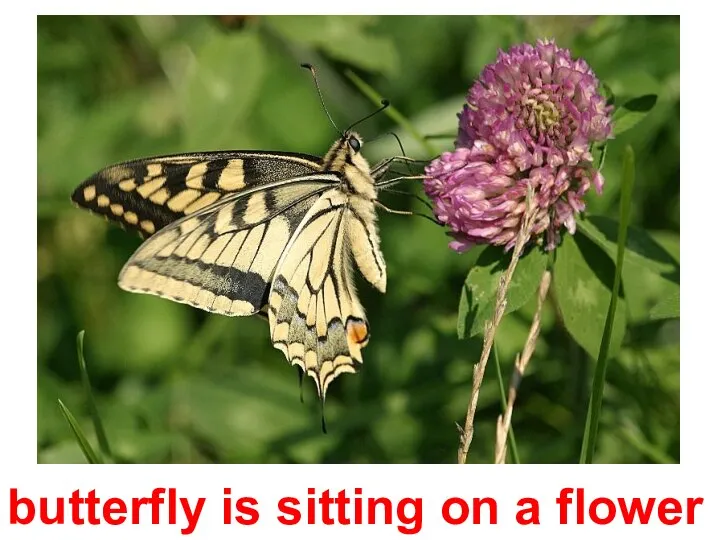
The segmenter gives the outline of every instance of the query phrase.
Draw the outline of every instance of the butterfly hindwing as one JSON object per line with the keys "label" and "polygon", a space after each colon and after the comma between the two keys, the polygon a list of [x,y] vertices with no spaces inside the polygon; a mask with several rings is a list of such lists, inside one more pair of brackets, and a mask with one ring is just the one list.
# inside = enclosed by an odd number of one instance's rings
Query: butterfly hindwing
{"label": "butterfly hindwing", "polygon": [[320,172],[322,162],[317,157],[303,154],[235,151],[220,151],[153,157],[116,164],[100,170],[80,185],[71,196],[74,203],[122,224],[126,228],[136,230],[146,238],[173,222],[215,203],[223,197],[257,186],[283,179],[301,177]]}
{"label": "butterfly hindwing", "polygon": [[277,264],[295,229],[321,193],[339,181],[333,174],[316,174],[308,177],[294,178],[247,189],[172,223],[145,241],[125,265],[119,276],[119,287],[130,291],[152,294],[195,306],[206,311],[233,316],[242,316],[257,313],[267,301],[269,283]]}
{"label": "butterfly hindwing", "polygon": [[341,373],[354,373],[362,362],[361,349],[369,340],[369,329],[363,308],[357,296],[353,282],[352,261],[357,259],[353,254],[352,225],[356,219],[350,196],[338,189],[333,189],[323,194],[314,204],[297,229],[279,264],[271,287],[269,301],[269,317],[271,337],[275,347],[283,351],[288,361],[301,367],[315,380],[320,395],[324,396],[331,381]]}

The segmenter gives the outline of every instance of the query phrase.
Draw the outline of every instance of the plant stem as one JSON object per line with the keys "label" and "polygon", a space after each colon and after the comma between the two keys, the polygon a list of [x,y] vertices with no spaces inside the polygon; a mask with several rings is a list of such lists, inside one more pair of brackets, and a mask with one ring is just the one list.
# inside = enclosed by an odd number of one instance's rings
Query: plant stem
{"label": "plant stem", "polygon": [[608,359],[608,355],[622,276],[624,255],[630,218],[631,200],[635,174],[634,165],[634,154],[631,146],[626,146],[623,162],[623,179],[621,191],[620,218],[617,246],[614,281],[596,366],[593,378],[592,388],[586,421],[580,459],[580,463],[587,464],[592,463],[596,444]]}
{"label": "plant stem", "polygon": [[508,403],[504,413],[498,417],[496,435],[495,464],[505,463],[506,457],[508,433],[511,429],[512,414],[519,386],[525,371],[535,349],[540,330],[540,320],[543,306],[551,281],[551,272],[546,270],[539,285],[537,307],[533,319],[530,330],[521,354],[516,357],[515,368],[508,392]]}
{"label": "plant stem", "polygon": [[[496,344],[494,344],[492,354],[497,374],[498,388],[503,408],[503,414],[507,410],[508,402],[506,397],[500,362]],[[517,464],[521,463],[516,443],[513,427],[511,423],[509,427],[508,439],[510,452],[513,463]]]}
{"label": "plant stem", "polygon": [[82,382],[95,432],[101,452],[105,457],[111,457],[112,453],[110,447],[94,397],[84,356],[84,337],[85,331],[81,330],[78,334],[76,340],[78,359]]}
{"label": "plant stem", "polygon": [[511,260],[505,273],[500,280],[496,296],[495,310],[491,320],[486,321],[483,344],[483,348],[480,359],[473,367],[472,390],[468,405],[464,427],[458,426],[460,431],[460,443],[458,451],[458,464],[466,463],[474,432],[474,421],[479,393],[490,353],[492,349],[495,335],[503,316],[507,303],[507,293],[509,285],[524,248],[530,237],[537,213],[537,207],[532,187],[528,187],[528,193],[526,199],[526,209],[513,251]]}

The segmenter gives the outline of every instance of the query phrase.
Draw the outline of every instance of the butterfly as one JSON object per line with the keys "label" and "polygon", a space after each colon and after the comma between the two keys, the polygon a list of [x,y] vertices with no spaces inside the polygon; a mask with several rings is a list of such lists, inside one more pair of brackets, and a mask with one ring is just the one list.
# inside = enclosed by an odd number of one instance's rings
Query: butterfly
{"label": "butterfly", "polygon": [[71,197],[75,205],[122,224],[125,228],[138,231],[144,240],[123,267],[118,278],[119,287],[126,291],[154,295],[227,316],[263,315],[268,321],[271,341],[291,363],[313,378],[323,403],[330,383],[342,373],[355,373],[363,361],[361,351],[370,341],[369,325],[353,281],[355,266],[368,282],[383,294],[386,290],[387,272],[378,234],[376,210],[379,190],[396,182],[398,178],[383,179],[393,162],[404,158],[388,158],[371,168],[360,152],[363,142],[359,134],[347,129],[322,157],[288,152],[250,151],[228,151],[189,153],[144,158],[115,164],[99,170],[76,188]]}

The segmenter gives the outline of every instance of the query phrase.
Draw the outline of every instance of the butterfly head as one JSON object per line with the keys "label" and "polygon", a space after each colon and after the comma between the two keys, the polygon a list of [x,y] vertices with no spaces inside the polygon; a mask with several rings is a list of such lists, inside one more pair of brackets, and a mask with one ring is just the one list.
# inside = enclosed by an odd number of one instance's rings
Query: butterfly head
{"label": "butterfly head", "polygon": [[345,131],[342,135],[332,146],[326,154],[324,159],[326,170],[340,171],[344,169],[346,165],[358,165],[361,167],[365,162],[364,158],[360,155],[360,151],[363,145],[363,141],[360,135],[353,131]]}
{"label": "butterfly head", "polygon": [[360,152],[363,145],[363,139],[356,131],[345,131],[336,143],[337,149],[351,156],[351,157]]}
{"label": "butterfly head", "polygon": [[360,153],[363,144],[362,139],[356,132],[346,130],[325,155],[324,162],[325,171],[330,171],[340,175],[350,192],[358,194],[365,198],[374,199],[376,194],[374,186],[374,180],[370,173],[370,168],[368,163]]}

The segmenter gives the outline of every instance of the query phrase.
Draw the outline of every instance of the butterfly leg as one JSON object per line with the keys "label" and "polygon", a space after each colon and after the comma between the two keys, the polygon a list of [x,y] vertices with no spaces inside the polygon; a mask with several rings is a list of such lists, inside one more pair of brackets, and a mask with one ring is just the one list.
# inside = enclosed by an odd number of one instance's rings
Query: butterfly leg
{"label": "butterfly leg", "polygon": [[436,225],[444,225],[440,221],[436,219],[422,213],[418,213],[410,211],[405,211],[392,209],[386,206],[378,201],[374,201],[376,205],[383,210],[389,213],[403,215],[416,216],[424,218]]}
{"label": "butterfly leg", "polygon": [[411,211],[407,211],[399,210],[392,209],[386,206],[382,203],[376,200],[374,205],[376,205],[383,210],[389,213],[403,215],[413,215],[415,214]]}
{"label": "butterfly leg", "polygon": [[380,178],[387,173],[392,164],[396,162],[402,162],[408,164],[418,163],[422,161],[411,158],[404,156],[394,156],[389,158],[384,159],[379,163],[372,168],[371,173],[372,177],[376,179]]}

